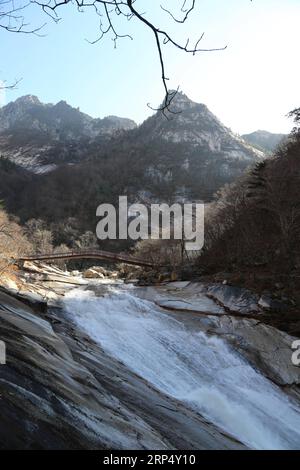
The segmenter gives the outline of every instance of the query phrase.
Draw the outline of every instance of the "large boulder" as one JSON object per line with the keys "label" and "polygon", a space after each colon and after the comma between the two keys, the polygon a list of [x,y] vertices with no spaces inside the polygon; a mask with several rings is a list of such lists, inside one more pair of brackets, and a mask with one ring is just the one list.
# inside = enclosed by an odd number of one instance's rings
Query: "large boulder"
{"label": "large boulder", "polygon": [[92,267],[83,272],[83,277],[89,279],[103,279],[108,276],[108,272],[102,267],[101,267],[95,266],[97,267]]}
{"label": "large boulder", "polygon": [[260,309],[258,304],[259,300],[258,296],[252,292],[244,288],[237,287],[224,284],[215,284],[211,286],[208,286],[207,295],[213,299],[227,311],[234,314],[244,315],[257,314],[261,313],[261,309]]}

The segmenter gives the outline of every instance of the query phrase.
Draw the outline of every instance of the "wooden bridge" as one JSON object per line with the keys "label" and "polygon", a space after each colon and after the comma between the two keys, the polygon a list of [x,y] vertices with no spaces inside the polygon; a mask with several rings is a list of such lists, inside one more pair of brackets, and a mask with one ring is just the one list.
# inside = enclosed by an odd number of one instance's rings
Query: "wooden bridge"
{"label": "wooden bridge", "polygon": [[20,262],[31,261],[46,261],[65,260],[88,259],[100,259],[108,262],[121,263],[139,266],[152,268],[158,266],[153,263],[128,255],[98,250],[92,251],[90,250],[84,251],[72,251],[61,253],[39,254],[26,255],[19,257],[16,261]]}

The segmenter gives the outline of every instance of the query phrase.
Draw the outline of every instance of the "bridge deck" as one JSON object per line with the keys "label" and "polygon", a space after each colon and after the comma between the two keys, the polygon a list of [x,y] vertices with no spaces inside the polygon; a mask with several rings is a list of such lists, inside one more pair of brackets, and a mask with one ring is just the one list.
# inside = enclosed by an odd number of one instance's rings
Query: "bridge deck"
{"label": "bridge deck", "polygon": [[43,261],[60,260],[83,259],[100,259],[108,261],[117,263],[121,263],[145,267],[153,267],[156,265],[150,262],[139,259],[132,256],[115,253],[104,251],[96,250],[98,251],[73,251],[62,253],[39,254],[25,255],[17,259],[17,261],[25,262],[26,261]]}

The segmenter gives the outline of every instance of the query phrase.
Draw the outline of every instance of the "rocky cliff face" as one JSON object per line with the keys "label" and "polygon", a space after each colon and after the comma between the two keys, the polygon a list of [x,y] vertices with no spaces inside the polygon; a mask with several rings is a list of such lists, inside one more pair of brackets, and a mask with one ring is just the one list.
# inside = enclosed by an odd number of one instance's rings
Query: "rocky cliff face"
{"label": "rocky cliff face", "polygon": [[[174,113],[167,120],[159,111],[135,129],[133,123],[111,116],[101,120],[94,120],[62,102],[54,106],[41,104],[34,97],[24,97],[2,109],[0,115],[0,153],[15,163],[13,168],[0,159],[0,177],[4,182],[0,189],[0,198],[4,200],[8,211],[17,215],[24,221],[30,218],[41,218],[55,222],[75,217],[83,230],[94,230],[96,207],[102,202],[115,202],[120,195],[127,195],[131,201],[156,202],[166,202],[200,200],[210,202],[216,191],[226,184],[232,183],[265,155],[256,150],[230,131],[202,104],[195,103],[179,92],[172,103]],[[25,177],[20,172],[20,168],[30,170]],[[40,176],[35,173],[48,173]],[[62,202],[62,189],[65,193]]]}
{"label": "rocky cliff face", "polygon": [[169,142],[180,143],[187,143],[200,148],[204,151],[214,154],[220,154],[224,160],[233,158],[251,161],[263,156],[263,153],[254,148],[248,143],[230,130],[208,109],[206,105],[194,102],[188,98],[185,94],[178,92],[171,104],[171,113],[168,113],[168,120],[159,112],[145,122],[142,127],[147,131],[149,138],[160,137]]}
{"label": "rocky cliff face", "polygon": [[[136,125],[132,120],[109,115],[103,119],[94,119],[62,101],[54,105],[41,103],[36,96],[28,95],[17,99],[0,109],[0,155],[9,159],[20,166],[36,173],[48,172],[65,163],[72,164],[80,162],[93,152],[95,145],[99,150],[99,144],[108,140],[121,130],[128,131],[135,129]],[[152,142],[159,143],[159,150],[162,155],[169,144],[181,145],[179,163],[187,170],[192,159],[190,155],[196,152],[199,159],[206,157],[212,161],[215,167],[218,164],[222,173],[235,173],[234,167],[245,167],[263,156],[263,152],[247,143],[222,124],[209,110],[204,104],[195,103],[182,93],[178,93],[172,103],[172,113],[168,120],[159,112],[145,121],[140,127],[134,137],[136,141],[145,146]],[[178,160],[177,154],[173,158]],[[123,140],[121,136],[121,146]]]}
{"label": "rocky cliff face", "polygon": [[37,97],[32,95],[27,95],[21,97],[5,106],[0,109],[0,132],[20,130],[39,131],[54,139],[68,138],[78,140],[83,136],[91,138],[104,134],[111,134],[115,131],[121,129],[127,130],[135,128],[136,124],[132,120],[115,116],[109,116],[102,119],[95,119],[77,109],[70,106],[65,101],[61,101],[54,105],[41,103]]}
{"label": "rocky cliff face", "polygon": [[172,112],[168,114],[167,118],[159,111],[145,121],[139,128],[133,131],[134,141],[128,147],[128,151],[134,154],[135,165],[143,165],[145,174],[149,181],[147,185],[150,189],[158,185],[176,188],[177,197],[183,196],[188,199],[197,197],[209,200],[217,189],[225,184],[230,183],[240,176],[247,168],[265,157],[264,153],[251,146],[225,126],[220,121],[204,104],[195,103],[182,93],[177,93],[171,105]]}
{"label": "rocky cliff face", "polygon": [[101,119],[94,119],[67,104],[64,100],[54,105],[41,103],[36,96],[28,95],[22,97],[0,109],[0,155],[9,159],[20,166],[36,173],[43,173],[52,170],[61,164],[66,163],[72,164],[77,162],[85,156],[84,148],[95,138],[106,140],[120,130],[128,130],[136,127],[135,123],[129,119],[112,116]]}

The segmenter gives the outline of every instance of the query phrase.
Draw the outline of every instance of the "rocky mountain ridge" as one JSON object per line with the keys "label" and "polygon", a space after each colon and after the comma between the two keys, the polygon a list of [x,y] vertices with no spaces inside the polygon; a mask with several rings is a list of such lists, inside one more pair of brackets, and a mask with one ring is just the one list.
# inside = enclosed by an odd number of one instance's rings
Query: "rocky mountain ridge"
{"label": "rocky mountain ridge", "polygon": [[32,95],[26,95],[8,104],[0,109],[0,155],[28,170],[37,173],[49,172],[64,163],[73,164],[80,160],[84,148],[95,138],[105,140],[120,131],[133,129],[137,126],[132,120],[115,116],[108,116],[102,119],[95,119],[77,109],[70,106],[65,101],[61,101],[54,105],[41,103],[37,97]]}
{"label": "rocky mountain ridge", "polygon": [[263,130],[259,130],[254,132],[247,134],[242,135],[241,137],[252,146],[266,153],[272,153],[276,148],[287,136],[286,134],[281,134],[273,133]]}
{"label": "rocky mountain ridge", "polygon": [[[53,170],[62,164],[75,164],[85,159],[94,152],[95,146],[99,150],[103,143],[123,132],[137,130],[136,139],[146,145],[151,141],[157,141],[161,140],[166,143],[189,145],[189,154],[196,148],[203,154],[217,155],[223,170],[230,166],[230,161],[235,159],[249,163],[264,156],[263,152],[252,146],[221,123],[218,118],[211,113],[206,105],[194,102],[182,93],[178,93],[172,103],[172,113],[168,120],[159,112],[149,118],[139,127],[130,119],[113,116],[108,116],[102,119],[95,119],[69,105],[63,100],[54,105],[41,103],[36,96],[28,95],[19,98],[0,109],[0,155],[28,170],[37,173],[45,173]],[[184,167],[189,166],[189,159],[185,159]],[[161,154],[165,149],[161,148]]]}
{"label": "rocky mountain ridge", "polygon": [[[72,226],[81,232],[94,231],[97,222],[96,209],[102,202],[115,203],[120,195],[127,195],[130,202],[142,202],[146,204],[154,202],[200,201],[210,202],[218,190],[225,185],[233,182],[264,157],[263,153],[252,148],[220,122],[203,104],[195,103],[182,93],[178,93],[172,103],[172,112],[167,119],[158,111],[141,125],[128,130],[121,129],[108,133],[103,132],[93,137],[93,130],[88,134],[95,121],[63,103],[53,106],[35,104],[37,99],[30,97],[25,98],[25,109],[38,109],[43,115],[38,121],[46,125],[59,110],[59,116],[76,115],[78,129],[82,129],[78,122],[89,122],[76,138],[70,137],[70,129],[77,129],[73,120],[61,117],[64,126],[59,127],[59,138],[40,129],[28,119],[27,128],[22,127],[25,118],[19,117],[8,129],[6,116],[6,130],[0,131],[0,152],[4,158],[0,159],[0,197],[5,203],[8,212],[17,215],[23,223],[32,218],[42,219],[49,224],[69,223],[72,218]],[[107,117],[104,122],[115,122],[115,118]],[[69,242],[59,236],[59,244]]]}
{"label": "rocky mountain ridge", "polygon": [[98,118],[93,118],[68,104],[67,102],[62,100],[55,104],[43,104],[35,95],[26,95],[10,103],[0,109],[0,132],[9,131],[20,129],[35,130],[43,132],[54,139],[59,140],[62,136],[78,140],[83,136],[92,138],[106,133],[110,134],[117,130],[122,129],[128,130],[136,127],[135,122],[129,119],[115,116],[108,116],[102,119]]}
{"label": "rocky mountain ridge", "polygon": [[221,153],[225,159],[230,158],[245,159],[251,161],[256,158],[264,157],[263,152],[259,151],[244,140],[238,135],[234,133],[219,120],[208,108],[205,104],[195,102],[189,99],[184,93],[178,92],[172,102],[167,120],[162,113],[157,113],[144,122],[140,128],[146,130],[149,136],[160,137],[169,142],[178,143],[190,143],[212,153]]}

